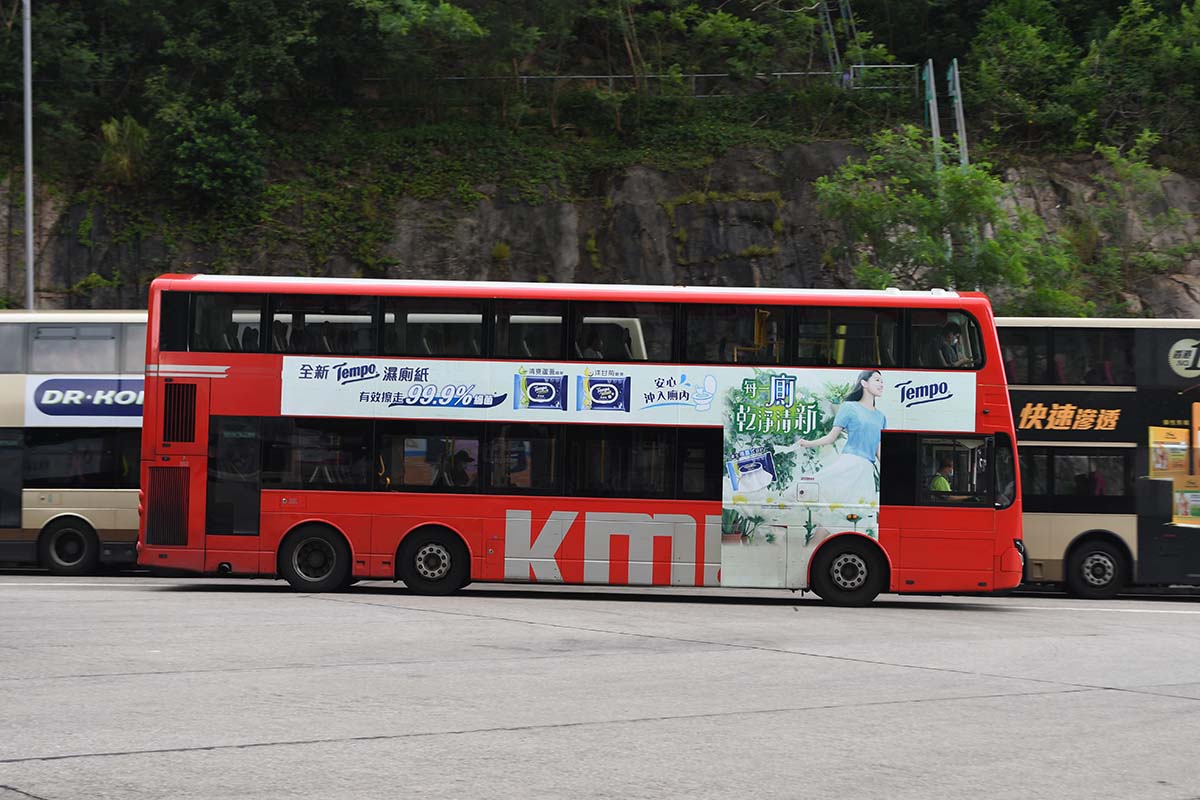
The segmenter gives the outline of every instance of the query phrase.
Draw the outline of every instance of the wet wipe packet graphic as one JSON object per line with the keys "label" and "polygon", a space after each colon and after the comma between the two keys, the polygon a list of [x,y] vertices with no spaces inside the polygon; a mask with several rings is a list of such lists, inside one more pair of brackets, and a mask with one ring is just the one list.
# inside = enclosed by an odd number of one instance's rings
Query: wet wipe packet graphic
{"label": "wet wipe packet graphic", "polygon": [[775,480],[776,472],[772,453],[765,448],[755,448],[738,452],[726,465],[733,490],[740,492],[755,492],[764,489]]}
{"label": "wet wipe packet graphic", "polygon": [[607,377],[577,376],[576,410],[597,410],[630,412],[631,379],[627,377]]}
{"label": "wet wipe packet graphic", "polygon": [[514,408],[548,409],[567,410],[567,375],[531,375],[518,373],[514,377]]}

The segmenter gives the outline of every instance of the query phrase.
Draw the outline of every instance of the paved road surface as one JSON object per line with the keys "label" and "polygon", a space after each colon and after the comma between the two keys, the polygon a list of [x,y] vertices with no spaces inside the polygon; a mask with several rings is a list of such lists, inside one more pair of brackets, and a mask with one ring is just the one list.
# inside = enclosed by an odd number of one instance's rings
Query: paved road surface
{"label": "paved road surface", "polygon": [[297,595],[278,583],[113,576],[77,579],[13,573],[0,575],[0,800],[15,798],[637,798],[650,797],[741,798],[1200,798],[1200,598],[1087,602],[1051,597],[883,598],[869,609],[835,609],[788,593],[537,589],[477,586],[454,598],[419,598],[390,583],[365,583],[339,595]]}

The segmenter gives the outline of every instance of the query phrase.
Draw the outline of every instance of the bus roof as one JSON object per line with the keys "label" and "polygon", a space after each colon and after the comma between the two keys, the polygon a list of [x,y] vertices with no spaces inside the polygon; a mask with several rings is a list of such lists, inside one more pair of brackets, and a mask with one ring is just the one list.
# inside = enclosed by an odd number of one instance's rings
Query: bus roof
{"label": "bus roof", "polygon": [[1114,328],[1133,329],[1140,328],[1173,329],[1200,328],[1200,320],[1194,319],[1111,318],[1036,317],[996,317],[997,327],[1045,327],[1068,328]]}
{"label": "bus roof", "polygon": [[146,323],[147,312],[143,310],[0,310],[0,323],[32,323],[53,324],[82,323]]}
{"label": "bus roof", "polygon": [[577,299],[598,301],[731,302],[795,303],[798,298],[809,298],[837,304],[874,304],[880,306],[909,305],[943,307],[947,299],[986,301],[984,294],[976,292],[957,292],[941,289],[919,291],[894,289],[870,290],[811,289],[566,283],[318,278],[275,276],[181,275],[162,275],[152,284],[158,290],[191,291],[278,292],[302,294],[365,294],[481,298]]}

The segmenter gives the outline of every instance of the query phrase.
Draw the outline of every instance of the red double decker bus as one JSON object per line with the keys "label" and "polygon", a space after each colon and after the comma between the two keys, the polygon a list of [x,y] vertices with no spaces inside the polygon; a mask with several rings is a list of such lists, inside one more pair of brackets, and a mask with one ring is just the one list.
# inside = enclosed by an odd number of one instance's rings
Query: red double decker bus
{"label": "red double decker bus", "polygon": [[281,576],[301,591],[335,591],[361,579],[399,579],[414,593],[448,594],[473,581],[811,589],[829,602],[863,605],[882,592],[986,592],[1014,587],[1021,578],[1020,506],[1012,420],[994,321],[986,298],[978,294],[270,278],[178,275],[158,278],[150,288],[139,564],[214,575]]}

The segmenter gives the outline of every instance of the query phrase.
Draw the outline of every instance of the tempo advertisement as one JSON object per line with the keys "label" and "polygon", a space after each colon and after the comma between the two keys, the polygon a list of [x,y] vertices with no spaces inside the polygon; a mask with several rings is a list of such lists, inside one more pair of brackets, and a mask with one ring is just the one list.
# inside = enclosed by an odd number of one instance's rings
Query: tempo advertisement
{"label": "tempo advertisement", "polygon": [[144,401],[144,379],[142,375],[132,376],[31,375],[26,377],[25,427],[141,427]]}
{"label": "tempo advertisement", "polygon": [[883,430],[975,431],[975,373],[719,366],[671,366],[638,364],[534,363],[309,357],[283,358],[281,411],[282,415],[562,423],[579,422],[722,427],[724,439],[720,585],[730,586],[786,586],[790,576],[800,575],[812,551],[826,536],[847,530],[878,538],[880,441]]}

